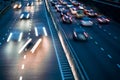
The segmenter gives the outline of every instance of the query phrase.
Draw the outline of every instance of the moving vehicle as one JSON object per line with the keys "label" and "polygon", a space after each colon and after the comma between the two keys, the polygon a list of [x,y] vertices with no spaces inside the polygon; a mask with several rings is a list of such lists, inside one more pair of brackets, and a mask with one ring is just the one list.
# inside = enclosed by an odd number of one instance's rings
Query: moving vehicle
{"label": "moving vehicle", "polygon": [[88,33],[84,30],[81,28],[74,28],[73,33],[73,38],[74,40],[85,41],[88,39]]}
{"label": "moving vehicle", "polygon": [[81,18],[85,16],[85,15],[83,11],[84,10],[78,10],[75,16],[77,17],[75,18]]}
{"label": "moving vehicle", "polygon": [[15,9],[20,9],[22,6],[21,2],[16,2],[13,7]]}
{"label": "moving vehicle", "polygon": [[65,23],[72,23],[72,17],[69,15],[63,15],[62,17],[62,21]]}
{"label": "moving vehicle", "polygon": [[81,21],[81,25],[84,26],[92,26],[93,24],[93,23],[90,18],[86,16],[87,17],[83,17]]}
{"label": "moving vehicle", "polygon": [[21,21],[23,19],[29,19],[30,17],[30,13],[28,12],[22,12],[20,16]]}
{"label": "moving vehicle", "polygon": [[98,17],[97,18],[98,23],[102,23],[100,24],[105,23],[109,23],[110,21],[111,20],[106,17],[102,15]]}
{"label": "moving vehicle", "polygon": [[18,30],[15,29],[13,30],[12,31],[9,35],[7,41],[7,42],[12,41],[17,42],[21,41],[23,34],[24,33]]}

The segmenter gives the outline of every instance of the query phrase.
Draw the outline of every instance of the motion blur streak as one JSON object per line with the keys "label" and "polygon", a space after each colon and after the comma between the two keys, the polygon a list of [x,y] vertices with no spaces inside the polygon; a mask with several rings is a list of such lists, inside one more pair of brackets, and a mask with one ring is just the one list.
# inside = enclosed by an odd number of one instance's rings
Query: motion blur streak
{"label": "motion blur streak", "polygon": [[12,34],[11,32],[7,40],[7,42],[9,42],[11,38]]}
{"label": "motion blur streak", "polygon": [[18,53],[20,54],[25,48],[32,40],[31,37],[24,45],[19,51]]}
{"label": "motion blur streak", "polygon": [[40,43],[41,43],[42,39],[40,38],[36,43],[31,50],[32,53],[34,53],[34,52]]}
{"label": "motion blur streak", "polygon": [[38,31],[36,27],[34,29],[35,31],[35,35],[38,36]]}
{"label": "motion blur streak", "polygon": [[43,27],[43,29],[45,36],[47,36],[47,32],[45,27]]}
{"label": "motion blur streak", "polygon": [[24,59],[26,59],[26,55],[24,55]]}
{"label": "motion blur streak", "polygon": [[[35,51],[34,54],[31,54],[31,51],[29,50],[25,52],[24,51],[24,55],[25,53],[28,58],[25,59],[27,60],[23,60],[21,59],[19,63],[19,64],[23,64],[23,62],[25,66],[23,74],[22,72],[21,75],[30,74],[30,72],[29,74],[30,70],[32,70],[32,74],[37,75],[41,73],[43,73],[47,71],[48,69],[49,61],[50,61],[51,58],[49,58],[53,55],[49,54],[50,52],[51,50],[52,52],[51,47],[52,47],[51,44],[52,44],[49,38],[45,37],[42,39],[42,41],[41,45],[38,46]],[[48,64],[48,65],[42,65],[44,64]],[[42,78],[41,80],[43,80]]]}
{"label": "motion blur streak", "polygon": [[79,80],[79,78],[75,69],[74,64],[72,61],[72,60],[69,54],[70,54],[66,48],[65,46],[66,46],[64,43],[63,39],[60,33],[58,33],[60,41],[64,50],[68,61],[70,66],[75,79],[75,80]]}
{"label": "motion blur streak", "polygon": [[22,64],[21,69],[24,69],[24,64]]}
{"label": "motion blur streak", "polygon": [[24,78],[21,76],[20,75],[19,80],[22,80]]}
{"label": "motion blur streak", "polygon": [[18,41],[20,42],[22,38],[23,34],[21,31]]}

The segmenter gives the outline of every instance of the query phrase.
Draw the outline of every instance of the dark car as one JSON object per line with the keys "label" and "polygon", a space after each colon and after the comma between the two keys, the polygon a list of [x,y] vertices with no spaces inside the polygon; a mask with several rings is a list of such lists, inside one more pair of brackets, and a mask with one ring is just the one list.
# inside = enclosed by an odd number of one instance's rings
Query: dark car
{"label": "dark car", "polygon": [[93,10],[89,10],[86,12],[86,16],[87,15],[90,17],[97,17],[98,16],[97,12],[96,12]]}
{"label": "dark car", "polygon": [[21,21],[23,19],[29,19],[30,17],[30,13],[28,12],[22,12],[20,16]]}
{"label": "dark car", "polygon": [[62,17],[62,21],[65,23],[72,23],[72,17],[69,15],[63,15]]}
{"label": "dark car", "polygon": [[27,3],[27,6],[33,6],[33,2],[31,1]]}
{"label": "dark car", "polygon": [[86,41],[88,38],[88,33],[84,30],[81,28],[74,28],[73,33],[73,39],[75,40]]}
{"label": "dark car", "polygon": [[98,23],[102,23],[100,24],[105,23],[109,23],[110,21],[111,20],[104,16],[100,16],[98,17],[97,18]]}
{"label": "dark car", "polygon": [[70,11],[65,9],[66,10],[61,11],[60,16],[63,17],[61,16],[66,15],[70,14]]}
{"label": "dark car", "polygon": [[14,31],[13,29],[9,36],[7,40],[7,42],[12,41],[16,42],[20,42],[22,38],[23,32],[22,32],[18,30],[14,29]]}
{"label": "dark car", "polygon": [[56,1],[51,1],[51,5],[54,6],[58,4],[58,2]]}

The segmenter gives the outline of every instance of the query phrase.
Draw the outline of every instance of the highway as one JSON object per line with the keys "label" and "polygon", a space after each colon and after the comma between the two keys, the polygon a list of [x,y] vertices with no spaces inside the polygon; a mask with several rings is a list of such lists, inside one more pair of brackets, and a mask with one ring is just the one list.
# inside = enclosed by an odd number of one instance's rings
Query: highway
{"label": "highway", "polygon": [[[120,24],[116,22],[111,19],[111,22],[108,24],[101,24],[97,23],[96,18],[92,18],[92,20],[94,23],[94,25],[90,27],[82,27],[80,23],[80,19],[76,19],[73,14],[72,16],[73,18],[73,23],[71,24],[63,23],[61,16],[60,18],[60,13],[56,11],[55,7],[51,5],[50,4],[51,10],[56,21],[59,26],[59,27],[61,31],[65,36],[68,43],[71,49],[74,53],[74,55],[78,61],[78,64],[82,63],[82,65],[84,68],[83,73],[86,77],[86,80],[119,80],[120,78],[119,73],[120,75],[120,53],[120,45],[119,47],[120,39],[120,28],[119,30]],[[86,33],[87,31],[89,35],[89,38],[87,42],[74,41],[73,38],[73,29],[76,27],[85,29]],[[67,2],[69,2],[69,0],[64,0]],[[90,5],[86,5],[89,6],[90,8]],[[80,67],[82,66],[80,65],[79,65]],[[96,7],[95,8],[96,10]]]}
{"label": "highway", "polygon": [[[23,2],[22,0],[22,5],[21,9],[13,9],[13,5],[15,4],[12,4],[10,9],[3,14],[0,18],[0,80],[62,80],[68,78],[66,79],[72,80],[74,79],[71,69],[68,62],[66,58],[60,42],[57,34],[53,26],[54,26],[50,17],[48,14],[47,9],[46,11],[45,3],[43,0],[41,1],[33,1],[33,6],[26,6],[28,2],[29,1],[24,0]],[[21,20],[20,19],[20,14],[24,11],[30,12],[30,19],[26,20],[25,19]],[[16,35],[14,35],[15,30],[17,35],[18,31],[20,34],[16,36]],[[38,36],[42,34],[43,35],[44,33],[44,36],[42,37]],[[30,42],[32,45],[27,46]],[[17,36],[17,41],[16,39]]]}

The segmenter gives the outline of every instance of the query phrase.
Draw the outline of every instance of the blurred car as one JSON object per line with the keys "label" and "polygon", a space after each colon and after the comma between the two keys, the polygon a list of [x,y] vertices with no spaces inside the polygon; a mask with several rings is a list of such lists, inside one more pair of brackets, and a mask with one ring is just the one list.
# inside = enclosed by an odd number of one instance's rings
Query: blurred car
{"label": "blurred car", "polygon": [[20,9],[22,6],[21,2],[16,2],[13,7],[15,9]]}
{"label": "blurred car", "polygon": [[66,5],[68,3],[63,0],[59,0],[59,1],[61,4]]}
{"label": "blurred car", "polygon": [[75,16],[77,17],[75,18],[81,18],[85,16],[85,15],[83,11],[84,10],[78,10]]}
{"label": "blurred car", "polygon": [[78,12],[77,11],[75,7],[71,7],[73,8],[70,8],[71,13],[74,15]]}
{"label": "blurred car", "polygon": [[61,5],[55,5],[57,12],[61,12],[62,11],[66,9]]}
{"label": "blurred car", "polygon": [[83,10],[85,8],[84,4],[79,4],[78,9]]}
{"label": "blurred car", "polygon": [[74,5],[70,4],[65,5],[68,7],[66,8],[70,8],[69,9],[73,7],[73,6]]}
{"label": "blurred car", "polygon": [[93,24],[93,23],[89,17],[83,17],[81,21],[81,25],[84,26],[92,26]]}
{"label": "blurred car", "polygon": [[9,36],[7,40],[7,42],[11,41],[15,41],[16,42],[21,41],[23,33],[18,30],[15,29],[14,31],[13,29]]}
{"label": "blurred car", "polygon": [[94,10],[92,8],[88,7],[87,7],[83,9],[85,15],[86,14],[89,13],[87,12]]}
{"label": "blurred car", "polygon": [[97,21],[100,23],[109,23],[110,21],[111,20],[106,17],[102,15],[98,17],[97,16]]}
{"label": "blurred car", "polygon": [[30,17],[30,13],[28,12],[22,12],[20,16],[20,19],[29,19]]}
{"label": "blurred car", "polygon": [[60,16],[62,17],[64,15],[69,15],[69,10],[65,9],[66,10],[61,11]]}
{"label": "blurred car", "polygon": [[87,15],[90,17],[97,17],[98,15],[95,11],[91,10],[89,10],[86,12],[86,16]]}
{"label": "blurred car", "polygon": [[72,17],[69,15],[63,15],[62,17],[62,21],[65,23],[72,23]]}
{"label": "blurred car", "polygon": [[27,4],[27,6],[33,6],[33,2],[31,1],[30,0]]}
{"label": "blurred car", "polygon": [[76,40],[84,41],[88,40],[88,33],[84,30],[80,28],[74,28],[73,33],[73,39]]}
{"label": "blurred car", "polygon": [[54,6],[58,4],[58,2],[56,1],[51,1],[51,5]]}
{"label": "blurred car", "polygon": [[71,1],[71,3],[75,6],[79,6],[81,4],[79,2],[75,1]]}

